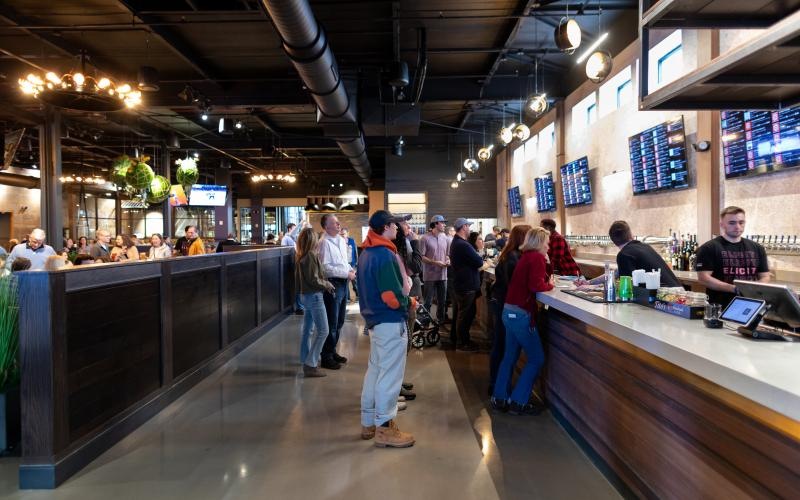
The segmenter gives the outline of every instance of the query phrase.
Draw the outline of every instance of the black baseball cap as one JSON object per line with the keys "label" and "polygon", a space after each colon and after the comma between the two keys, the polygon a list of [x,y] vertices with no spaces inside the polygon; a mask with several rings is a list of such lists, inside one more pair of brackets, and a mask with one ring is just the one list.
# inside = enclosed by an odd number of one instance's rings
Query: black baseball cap
{"label": "black baseball cap", "polygon": [[410,220],[411,215],[401,216],[394,216],[392,213],[385,210],[379,210],[372,214],[369,220],[369,225],[371,229],[378,230],[391,223],[399,224],[401,222]]}

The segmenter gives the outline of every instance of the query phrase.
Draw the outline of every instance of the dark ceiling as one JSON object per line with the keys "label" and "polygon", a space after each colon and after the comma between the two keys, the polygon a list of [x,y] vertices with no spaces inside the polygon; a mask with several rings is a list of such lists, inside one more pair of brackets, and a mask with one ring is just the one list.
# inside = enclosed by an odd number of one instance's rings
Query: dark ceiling
{"label": "dark ceiling", "polygon": [[[39,103],[18,91],[17,79],[37,67],[63,72],[77,67],[77,56],[84,50],[98,73],[135,82],[139,66],[155,66],[160,76],[160,91],[144,94],[144,105],[135,111],[98,114],[64,111],[64,171],[84,165],[107,169],[111,157],[137,146],[155,151],[171,135],[179,136],[181,147],[175,155],[188,151],[201,152],[201,166],[211,170],[225,153],[234,157],[234,172],[241,174],[279,164],[302,169],[305,178],[324,185],[332,181],[360,184],[358,177],[333,140],[316,123],[315,108],[259,0],[58,0],[4,0],[0,6],[0,111],[6,130],[39,122],[42,115]],[[527,1],[404,0],[399,2],[363,0],[339,1],[311,1],[314,14],[324,27],[342,74],[355,82],[362,111],[371,104],[413,101],[412,88],[417,65],[420,28],[426,29],[428,65],[418,106],[422,110],[418,136],[406,136],[407,147],[435,147],[468,141],[465,130],[486,131],[490,141],[504,116],[517,116],[521,101],[534,87],[534,60],[539,60],[539,86],[553,99],[562,98],[583,80],[573,58],[558,51],[553,40],[553,29],[567,12],[581,23],[585,44],[591,43],[600,29],[611,32],[607,47],[614,54],[636,39],[638,2],[629,0]],[[373,182],[380,185],[384,176],[384,158],[396,136],[366,135]],[[397,95],[386,83],[387,68],[398,52],[410,69],[412,84]],[[239,119],[245,125],[232,136],[221,136],[216,130],[219,117]],[[24,140],[18,162],[35,163],[36,133],[31,133],[32,154]],[[199,104],[182,98],[188,85],[199,98]],[[201,103],[210,104],[210,119],[201,121]]]}

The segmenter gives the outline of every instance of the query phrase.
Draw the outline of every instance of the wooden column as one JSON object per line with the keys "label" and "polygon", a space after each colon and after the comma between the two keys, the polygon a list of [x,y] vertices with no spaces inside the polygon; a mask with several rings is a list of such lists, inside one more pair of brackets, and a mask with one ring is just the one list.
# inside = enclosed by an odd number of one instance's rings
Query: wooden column
{"label": "wooden column", "polygon": [[63,227],[62,210],[63,194],[60,180],[61,174],[61,116],[58,110],[48,106],[44,112],[45,119],[44,124],[39,127],[39,142],[41,174],[41,227],[46,233],[50,242],[60,246]]}
{"label": "wooden column", "polygon": [[[166,236],[173,236],[174,234],[172,211],[172,208],[169,203],[169,199],[162,203],[163,235]],[[170,153],[165,143],[162,143],[160,149],[161,153],[159,173],[171,181],[171,164]]]}
{"label": "wooden column", "polygon": [[566,135],[567,131],[566,124],[567,122],[564,102],[563,100],[556,103],[555,136],[556,165],[554,175],[554,180],[557,211],[556,216],[558,223],[558,228],[562,234],[568,235],[566,221],[566,212],[563,200],[564,200],[562,185],[560,174],[560,166],[566,163]]}
{"label": "wooden column", "polygon": [[[696,209],[698,242],[708,241],[714,232],[718,232],[717,220],[720,209],[720,159],[721,149],[719,111],[702,111],[697,111],[697,132],[695,142],[709,141],[711,145],[710,149],[704,152],[696,151],[694,156],[696,169],[697,195],[697,202]],[[702,30],[697,33],[697,59],[698,67],[705,65],[719,54],[719,30]]]}

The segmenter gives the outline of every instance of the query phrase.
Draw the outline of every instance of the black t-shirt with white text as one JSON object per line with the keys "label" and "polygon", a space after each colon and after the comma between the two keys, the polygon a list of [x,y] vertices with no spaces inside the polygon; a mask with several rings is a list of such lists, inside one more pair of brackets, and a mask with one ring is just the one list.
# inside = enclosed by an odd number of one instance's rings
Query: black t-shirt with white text
{"label": "black t-shirt with white text", "polygon": [[[696,271],[711,271],[714,278],[730,284],[735,280],[757,281],[759,273],[768,272],[768,263],[766,253],[762,246],[750,240],[743,238],[737,243],[732,243],[719,236],[702,245],[697,251]],[[733,293],[708,289],[709,302],[721,304],[725,307],[734,297]]]}

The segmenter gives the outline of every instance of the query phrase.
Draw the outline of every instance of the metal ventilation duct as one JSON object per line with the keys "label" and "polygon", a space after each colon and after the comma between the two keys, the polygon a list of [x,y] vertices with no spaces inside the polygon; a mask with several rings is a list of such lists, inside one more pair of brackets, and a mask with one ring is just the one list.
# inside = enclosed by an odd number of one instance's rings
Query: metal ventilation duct
{"label": "metal ventilation duct", "polygon": [[371,167],[367,157],[363,134],[360,129],[354,104],[355,100],[351,100],[344,85],[336,61],[330,48],[324,31],[317,21],[307,0],[262,0],[262,4],[267,11],[282,41],[283,47],[318,107],[318,120],[327,135],[335,138],[340,148],[350,161],[355,170],[366,185],[370,185]]}

